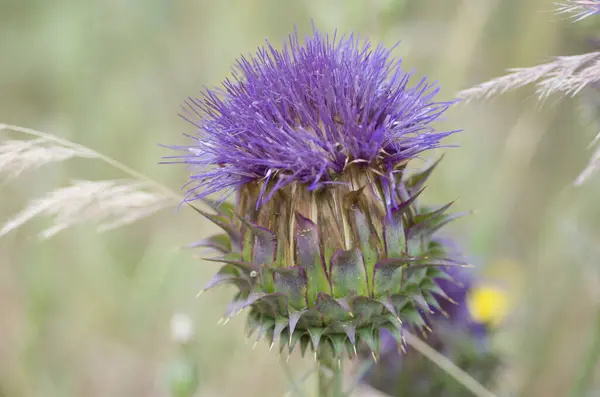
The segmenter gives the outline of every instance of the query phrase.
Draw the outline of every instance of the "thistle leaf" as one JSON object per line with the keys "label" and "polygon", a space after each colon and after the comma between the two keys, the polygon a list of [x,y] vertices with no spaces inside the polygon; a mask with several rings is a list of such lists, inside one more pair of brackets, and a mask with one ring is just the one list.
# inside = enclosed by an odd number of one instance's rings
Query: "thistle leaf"
{"label": "thistle leaf", "polygon": [[[355,237],[359,244],[361,254],[364,261],[364,265],[366,274],[373,274],[376,263],[379,258],[379,254],[382,250],[380,248],[380,242],[378,241],[377,232],[365,214],[360,210],[356,209],[352,211],[355,224],[354,229],[356,232],[357,236]],[[373,289],[372,280],[367,280],[369,294],[372,294]]]}
{"label": "thistle leaf", "polygon": [[227,234],[218,234],[208,238],[192,243],[186,245],[185,248],[208,248],[216,250],[218,252],[225,254],[230,253],[232,249],[231,244],[231,240]]}
{"label": "thistle leaf", "polygon": [[435,169],[445,156],[442,155],[434,162],[425,168],[417,172],[412,174],[407,178],[406,183],[407,188],[412,192],[421,191],[424,187],[426,182]]}
{"label": "thistle leaf", "polygon": [[379,354],[379,332],[372,327],[364,327],[357,330],[358,331],[359,340],[366,343],[366,344],[374,355]]}
{"label": "thistle leaf", "polygon": [[300,214],[296,214],[296,228],[295,232],[296,242],[296,263],[305,270],[307,281],[307,295],[309,308],[316,302],[317,296],[320,291],[330,291],[329,281],[326,274],[325,265],[321,251],[319,239],[318,230],[315,224]]}
{"label": "thistle leaf", "polygon": [[296,310],[301,310],[307,307],[306,290],[306,275],[303,268],[298,267],[292,268],[282,268],[273,270],[273,278],[275,291],[280,293],[288,298],[288,304]]}
{"label": "thistle leaf", "polygon": [[323,293],[319,293],[315,306],[315,308],[324,323],[331,323],[349,321],[351,318],[349,311],[344,308],[334,299],[330,295]]}
{"label": "thistle leaf", "polygon": [[332,288],[332,294],[334,298],[344,297],[349,295],[364,296],[368,294],[367,276],[363,258],[360,249],[354,249],[346,251],[337,251],[332,257],[330,263],[330,269]]}
{"label": "thistle leaf", "polygon": [[391,212],[391,216],[384,218],[384,234],[386,253],[386,258],[398,258],[402,257],[406,248],[406,240],[403,219],[404,210],[400,209],[393,209]]}
{"label": "thistle leaf", "polygon": [[325,331],[325,328],[317,328],[311,327],[307,329],[313,347],[313,351],[317,352],[318,351],[322,336]]}
{"label": "thistle leaf", "polygon": [[402,287],[402,278],[404,265],[401,265],[388,262],[380,262],[375,266],[374,273],[374,281],[373,283],[374,287],[373,292],[375,298],[378,299],[388,294],[396,294],[400,292]]}

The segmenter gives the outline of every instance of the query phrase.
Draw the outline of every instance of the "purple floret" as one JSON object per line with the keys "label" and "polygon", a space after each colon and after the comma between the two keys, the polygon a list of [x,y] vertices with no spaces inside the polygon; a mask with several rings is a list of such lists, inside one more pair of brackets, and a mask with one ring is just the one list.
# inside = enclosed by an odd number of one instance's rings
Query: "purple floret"
{"label": "purple floret", "polygon": [[410,84],[411,73],[404,72],[400,67],[401,61],[392,57],[388,49],[361,42],[355,34],[339,38],[326,36],[316,31],[301,44],[296,34],[291,35],[282,50],[275,49],[268,43],[253,56],[239,59],[232,78],[225,81],[220,89],[203,91],[200,98],[189,98],[184,107],[183,117],[198,128],[191,145],[175,147],[188,153],[173,158],[194,168],[188,184],[188,202],[216,192],[227,195],[246,183],[262,180],[274,186],[272,192],[295,181],[315,190],[334,182],[350,163],[376,169],[381,175],[391,177],[395,166],[426,150],[438,147],[441,139],[454,132],[437,132],[430,126],[453,102],[433,102],[439,88],[424,78],[414,84]]}

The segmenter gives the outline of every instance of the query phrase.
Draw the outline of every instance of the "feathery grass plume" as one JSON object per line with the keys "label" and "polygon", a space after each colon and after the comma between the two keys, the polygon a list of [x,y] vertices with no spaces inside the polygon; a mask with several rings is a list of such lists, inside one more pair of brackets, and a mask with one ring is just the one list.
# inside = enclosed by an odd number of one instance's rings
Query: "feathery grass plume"
{"label": "feathery grass plume", "polygon": [[[518,68],[508,69],[509,74],[496,78],[459,92],[458,96],[467,102],[475,100],[484,100],[530,84],[535,84],[538,100],[543,101],[553,94],[560,94],[568,96],[574,96],[580,93],[585,87],[595,87],[600,81],[600,52],[591,52],[585,54],[570,56],[557,56],[550,62],[527,68]],[[558,4],[558,14],[569,13],[574,15],[576,21],[600,13],[600,0],[569,0]],[[600,147],[597,147],[586,167],[573,182],[575,186],[581,185],[593,175],[598,170],[600,162]]]}
{"label": "feathery grass plume", "polygon": [[558,14],[571,14],[575,21],[579,21],[590,16],[595,15],[600,13],[600,0],[567,0],[556,4],[558,5],[557,11]]}
{"label": "feathery grass plume", "polygon": [[[457,303],[447,306],[447,315],[435,315],[430,324],[434,332],[423,342],[442,354],[482,385],[490,385],[501,366],[500,359],[489,347],[489,337],[503,319],[507,309],[505,292],[479,282],[470,275],[459,269],[453,269],[452,274],[457,283],[446,282],[440,286],[448,296]],[[450,397],[461,397],[465,395],[464,387],[444,371],[432,365],[411,346],[405,348],[401,346],[402,352],[398,348],[396,341],[387,333],[382,338],[383,344],[381,361],[370,368],[362,381],[391,396]]]}
{"label": "feathery grass plume", "polygon": [[95,157],[94,152],[88,150],[76,148],[70,148],[44,138],[26,140],[8,140],[0,141],[0,178],[10,180],[14,179],[25,171],[39,168],[50,163],[63,161],[74,157],[91,158]]}
{"label": "feathery grass plume", "polygon": [[0,237],[21,226],[33,218],[44,215],[54,217],[53,225],[40,233],[40,238],[50,238],[59,232],[76,225],[87,223],[98,223],[97,230],[101,232],[112,230],[139,220],[161,209],[172,205],[172,200],[154,192],[147,190],[149,186],[143,182],[135,181],[121,181],[117,180],[95,181],[80,180],[72,182],[71,186],[58,188],[39,198],[34,199],[22,210],[0,228]]}
{"label": "feathery grass plume", "polygon": [[72,181],[70,186],[60,187],[30,201],[26,207],[0,227],[0,237],[18,228],[35,217],[42,216],[50,216],[54,218],[53,225],[40,233],[40,238],[49,238],[60,232],[73,226],[85,223],[96,223],[98,232],[112,230],[130,224],[151,215],[180,201],[180,196],[142,174],[111,158],[78,144],[44,132],[16,126],[0,124],[0,131],[24,134],[35,138],[26,140],[4,139],[0,140],[0,178],[10,181],[18,177],[24,172],[36,169],[46,165],[74,158],[83,158],[100,160],[120,170],[134,179],[130,180]]}
{"label": "feathery grass plume", "polygon": [[[410,175],[406,167],[420,153],[440,146],[440,140],[454,132],[437,132],[431,124],[454,103],[433,100],[439,89],[424,78],[412,85],[411,74],[403,71],[388,49],[361,42],[357,36],[330,37],[316,31],[302,43],[294,33],[281,51],[268,44],[254,56],[238,60],[233,79],[224,81],[222,89],[205,91],[200,98],[187,100],[183,117],[198,129],[188,146],[175,147],[185,153],[170,159],[192,167],[187,200],[204,199],[211,193],[221,193],[221,199],[212,204],[216,214],[202,213],[225,231],[203,243],[222,254],[209,260],[225,264],[205,289],[228,283],[239,288],[225,315],[225,321],[248,307],[248,333],[290,352],[298,345],[303,353],[310,348],[323,364],[329,358],[335,363],[345,355],[354,356],[358,342],[367,344],[374,355],[378,354],[380,329],[386,328],[401,342],[403,327],[413,327],[424,332],[429,328],[424,318],[441,308],[438,299],[446,297],[437,282],[450,277],[444,267],[465,265],[460,259],[454,258],[434,236],[438,229],[462,214],[446,214],[452,203],[434,209],[419,205],[418,197],[437,163]],[[233,192],[238,196],[235,206],[222,200]]]}
{"label": "feathery grass plume", "polygon": [[459,92],[458,96],[466,101],[483,100],[532,84],[536,84],[536,92],[538,99],[543,100],[555,93],[560,93],[573,96],[589,85],[600,81],[600,51],[580,55],[555,57],[552,61],[547,63],[525,68],[512,68],[507,70],[511,73],[504,76],[496,78]]}

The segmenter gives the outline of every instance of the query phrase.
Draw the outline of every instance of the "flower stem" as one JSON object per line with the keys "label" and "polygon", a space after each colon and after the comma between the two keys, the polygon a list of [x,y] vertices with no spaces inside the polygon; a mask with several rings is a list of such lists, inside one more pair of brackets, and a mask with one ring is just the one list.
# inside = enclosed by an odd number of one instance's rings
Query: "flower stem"
{"label": "flower stem", "polygon": [[318,397],[341,397],[343,394],[343,378],[342,361],[336,358],[332,347],[325,344],[320,347],[317,357],[318,363],[318,371],[319,375],[318,380]]}
{"label": "flower stem", "polygon": [[589,389],[591,383],[594,377],[595,370],[600,357],[600,307],[596,311],[596,318],[595,320],[596,324],[591,334],[590,343],[586,356],[580,367],[578,375],[573,385],[569,394],[569,397],[578,397],[585,396]]}
{"label": "flower stem", "polygon": [[449,359],[434,349],[417,337],[406,331],[404,335],[406,342],[425,357],[437,365],[449,375],[461,384],[475,396],[480,397],[496,397],[493,393],[488,390],[455,364]]}

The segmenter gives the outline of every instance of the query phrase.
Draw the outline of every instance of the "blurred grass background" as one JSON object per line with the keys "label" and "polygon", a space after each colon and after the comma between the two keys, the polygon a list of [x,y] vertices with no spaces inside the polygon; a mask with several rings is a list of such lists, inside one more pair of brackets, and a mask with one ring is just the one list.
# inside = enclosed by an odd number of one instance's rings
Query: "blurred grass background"
{"label": "blurred grass background", "polygon": [[[322,31],[356,32],[389,45],[402,41],[395,54],[405,58],[405,66],[442,82],[442,98],[451,99],[456,91],[498,75],[507,67],[536,65],[554,55],[571,55],[591,50],[587,40],[598,29],[592,18],[577,24],[553,14],[555,0],[247,0],[193,1],[125,0],[82,1],[0,0],[0,121],[54,133],[107,154],[177,190],[187,179],[184,167],[157,164],[168,151],[157,144],[181,144],[192,128],[176,116],[181,102],[204,86],[214,86],[227,76],[236,56],[253,51],[266,38],[278,45],[296,25],[301,33],[310,33],[311,18]],[[262,343],[255,350],[243,341],[243,318],[237,318],[223,328],[215,326],[232,291],[221,290],[193,298],[218,267],[196,260],[177,247],[210,234],[214,229],[202,219],[185,209],[178,212],[168,210],[127,228],[98,236],[90,226],[73,229],[40,243],[36,234],[45,223],[39,219],[0,240],[0,396],[167,396],[164,373],[176,350],[169,336],[169,320],[174,312],[189,312],[197,325],[193,347],[198,361],[200,381],[198,396],[282,396],[290,387],[277,356]],[[514,298],[513,312],[494,342],[511,367],[498,381],[498,395],[563,396],[572,387],[593,332],[600,303],[600,235],[599,178],[578,189],[571,184],[592,153],[586,148],[599,129],[591,122],[581,123],[578,109],[585,104],[585,93],[576,100],[551,98],[542,108],[527,89],[481,104],[462,105],[449,112],[444,127],[465,129],[450,140],[462,147],[444,150],[447,155],[426,194],[426,200],[438,203],[458,198],[457,209],[477,209],[477,215],[457,223],[452,229],[485,277],[507,288]],[[123,176],[100,162],[74,160],[26,174],[17,181],[0,186],[0,220],[7,219],[29,200],[73,179],[105,179]],[[311,359],[291,361],[296,378],[312,366]]]}

